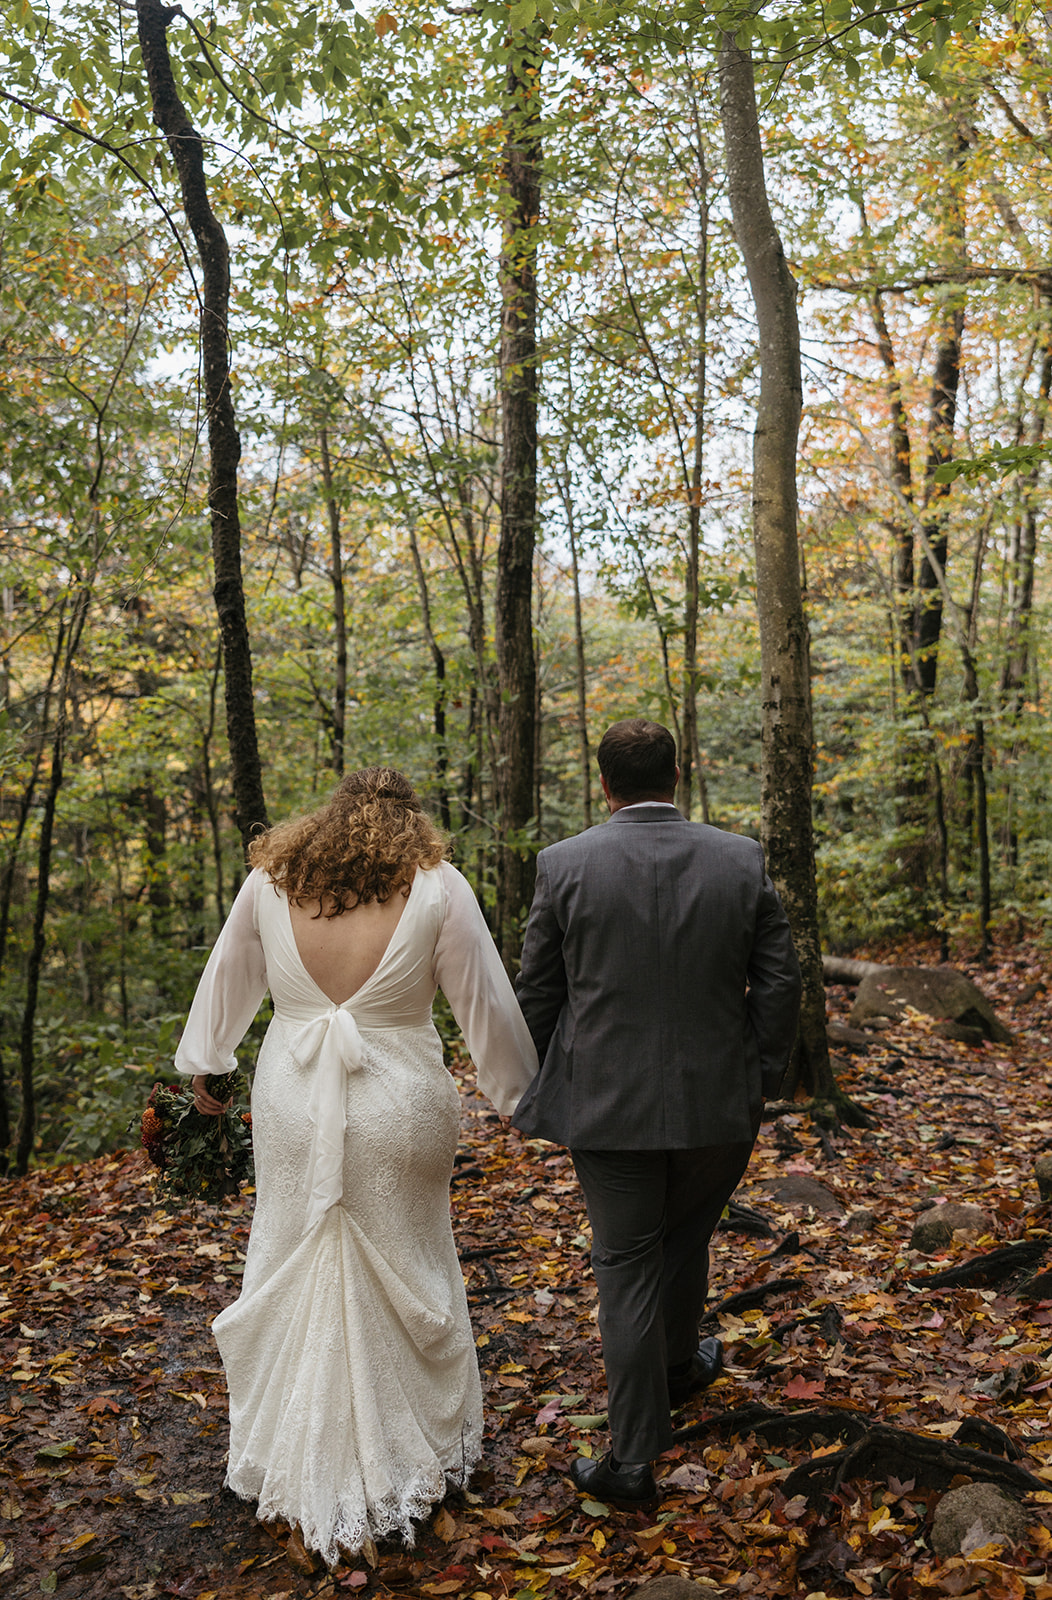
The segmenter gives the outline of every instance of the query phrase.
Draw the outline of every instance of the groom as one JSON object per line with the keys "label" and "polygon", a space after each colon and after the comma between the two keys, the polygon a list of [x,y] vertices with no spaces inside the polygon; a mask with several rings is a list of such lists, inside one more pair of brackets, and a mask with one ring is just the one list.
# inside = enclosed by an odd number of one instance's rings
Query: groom
{"label": "groom", "polygon": [[512,1117],[523,1133],[569,1146],[591,1220],[612,1451],[600,1461],[578,1458],[571,1469],[576,1486],[602,1499],[635,1505],[657,1498],[651,1462],[672,1443],[670,1409],[713,1380],[723,1364],[720,1341],[697,1339],[707,1291],[708,1241],[745,1169],[760,1125],[764,1097],[776,1094],[795,1038],[801,980],[787,920],[756,841],[685,820],[672,802],[678,775],[673,736],[657,723],[636,717],[609,727],[599,746],[598,763],[611,821],[539,853],[536,892],[524,940],[518,998],[543,1065]]}

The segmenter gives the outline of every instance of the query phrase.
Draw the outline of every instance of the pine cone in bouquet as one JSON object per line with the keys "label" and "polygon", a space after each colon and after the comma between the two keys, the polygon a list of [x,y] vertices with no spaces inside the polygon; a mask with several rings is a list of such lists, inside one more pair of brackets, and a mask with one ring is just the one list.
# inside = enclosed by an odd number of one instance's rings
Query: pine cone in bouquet
{"label": "pine cone in bouquet", "polygon": [[254,1181],[250,1113],[234,1099],[245,1086],[240,1071],[213,1078],[209,1088],[216,1099],[228,1103],[222,1115],[212,1116],[196,1111],[192,1091],[155,1083],[140,1121],[141,1141],[153,1165],[158,1169],[157,1191],[163,1202],[174,1209],[187,1199],[215,1203],[238,1193],[242,1183]]}

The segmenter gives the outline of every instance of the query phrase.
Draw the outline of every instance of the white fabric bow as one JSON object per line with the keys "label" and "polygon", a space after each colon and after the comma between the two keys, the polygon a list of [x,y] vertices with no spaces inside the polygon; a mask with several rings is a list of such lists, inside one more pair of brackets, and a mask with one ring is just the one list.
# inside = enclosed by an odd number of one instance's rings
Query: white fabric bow
{"label": "white fabric bow", "polygon": [[349,1010],[336,1006],[305,1024],[291,1040],[291,1052],[299,1067],[314,1067],[308,1114],[314,1129],[308,1171],[308,1196],[305,1232],[309,1232],[331,1207],[340,1202],[343,1192],[344,1141],[346,1125],[346,1075],[361,1069],[363,1044],[356,1020]]}

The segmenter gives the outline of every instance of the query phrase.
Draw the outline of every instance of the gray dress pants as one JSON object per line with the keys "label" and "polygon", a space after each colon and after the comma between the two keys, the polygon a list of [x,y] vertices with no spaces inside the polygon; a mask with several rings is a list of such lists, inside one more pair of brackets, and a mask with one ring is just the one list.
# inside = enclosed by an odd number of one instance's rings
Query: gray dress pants
{"label": "gray dress pants", "polygon": [[585,1198],[593,1236],[592,1262],[599,1293],[599,1323],[608,1391],[608,1414],[613,1453],[621,1462],[651,1461],[671,1444],[672,1436],[666,1369],[687,1362],[697,1349],[699,1324],[707,1293],[709,1240],[724,1209],[744,1173],[754,1144],[750,1142],[667,1151],[570,1151]]}

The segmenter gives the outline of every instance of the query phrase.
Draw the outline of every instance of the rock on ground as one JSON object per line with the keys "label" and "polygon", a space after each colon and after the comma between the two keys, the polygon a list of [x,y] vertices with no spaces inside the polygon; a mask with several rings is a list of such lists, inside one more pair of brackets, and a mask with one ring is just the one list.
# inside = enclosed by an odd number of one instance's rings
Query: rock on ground
{"label": "rock on ground", "polygon": [[962,1485],[942,1496],[934,1513],[931,1540],[933,1551],[942,1558],[965,1554],[988,1543],[1017,1543],[1028,1529],[1030,1519],[1022,1506],[997,1485],[979,1481]]}
{"label": "rock on ground", "polygon": [[860,1027],[876,1019],[885,1018],[900,1021],[905,1016],[907,1006],[959,1028],[974,1031],[984,1038],[1007,1045],[1012,1043],[1012,1035],[998,1018],[989,1002],[979,989],[964,975],[950,968],[888,967],[862,978],[849,1019],[851,1027]]}
{"label": "rock on ground", "polygon": [[1052,1200],[1052,1155],[1043,1155],[1035,1162],[1034,1171],[1038,1185],[1040,1197],[1042,1201]]}
{"label": "rock on ground", "polygon": [[665,1575],[645,1582],[631,1591],[634,1600],[680,1600],[720,1600],[730,1592],[707,1583],[703,1584],[677,1575]]}
{"label": "rock on ground", "polygon": [[832,1192],[819,1182],[804,1175],[791,1174],[783,1178],[765,1182],[764,1187],[786,1206],[811,1206],[816,1212],[842,1218],[844,1213],[840,1202]]}
{"label": "rock on ground", "polygon": [[955,1229],[966,1229],[986,1232],[992,1229],[992,1220],[979,1206],[965,1203],[948,1202],[941,1204],[935,1204],[920,1214],[913,1228],[909,1248],[929,1254],[950,1245]]}

